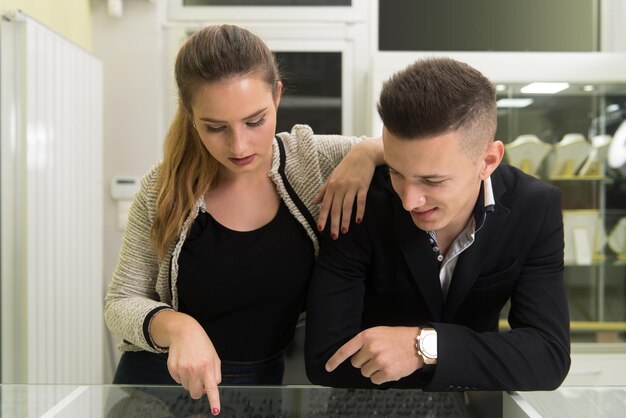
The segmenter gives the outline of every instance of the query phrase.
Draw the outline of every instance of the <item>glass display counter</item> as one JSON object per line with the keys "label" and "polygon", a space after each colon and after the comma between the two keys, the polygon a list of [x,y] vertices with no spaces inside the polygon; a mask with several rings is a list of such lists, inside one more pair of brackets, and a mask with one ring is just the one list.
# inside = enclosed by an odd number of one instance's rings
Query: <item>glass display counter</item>
{"label": "glass display counter", "polygon": [[[220,387],[222,408],[219,417],[262,418],[299,417],[466,417],[470,418],[533,417],[605,417],[626,416],[626,387],[564,387],[552,392],[531,392],[517,393],[495,392],[425,392],[417,390],[369,390],[335,389],[313,386],[248,387]],[[68,385],[0,385],[1,416],[14,418],[31,417],[45,418],[108,417],[158,418],[173,417],[197,418],[210,416],[207,399],[192,400],[181,387],[162,386]]]}
{"label": "glass display counter", "polygon": [[573,418],[608,417],[626,417],[626,387],[620,386],[605,386],[601,387],[581,386],[564,386],[553,392],[524,392],[509,394],[503,398],[503,410],[508,412],[507,418],[529,417],[558,418],[564,417]]}

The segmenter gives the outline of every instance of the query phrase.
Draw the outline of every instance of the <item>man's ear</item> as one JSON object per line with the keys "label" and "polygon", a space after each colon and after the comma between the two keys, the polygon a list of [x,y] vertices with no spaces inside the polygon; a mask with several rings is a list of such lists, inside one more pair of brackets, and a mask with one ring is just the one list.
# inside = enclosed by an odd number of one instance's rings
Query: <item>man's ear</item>
{"label": "man's ear", "polygon": [[496,140],[489,144],[483,158],[483,166],[480,175],[481,180],[484,180],[489,177],[494,170],[498,167],[502,160],[504,153],[504,145],[502,141]]}

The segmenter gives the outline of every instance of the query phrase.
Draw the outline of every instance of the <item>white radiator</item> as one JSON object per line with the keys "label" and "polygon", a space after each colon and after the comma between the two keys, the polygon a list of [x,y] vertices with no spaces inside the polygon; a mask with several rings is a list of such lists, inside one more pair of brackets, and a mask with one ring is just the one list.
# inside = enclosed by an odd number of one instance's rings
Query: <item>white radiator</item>
{"label": "white radiator", "polygon": [[97,58],[20,12],[2,17],[0,37],[1,145],[0,153],[1,276],[1,315],[2,383],[102,383],[103,345],[102,232],[102,64]]}

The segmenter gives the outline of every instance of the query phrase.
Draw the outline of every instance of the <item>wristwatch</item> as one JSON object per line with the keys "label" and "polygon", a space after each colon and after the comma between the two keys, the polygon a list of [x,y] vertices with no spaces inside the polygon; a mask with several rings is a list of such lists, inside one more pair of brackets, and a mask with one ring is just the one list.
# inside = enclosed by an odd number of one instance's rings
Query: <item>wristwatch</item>
{"label": "wristwatch", "polygon": [[415,346],[419,355],[423,357],[424,364],[428,365],[437,364],[437,331],[432,328],[421,328],[416,338],[416,342]]}

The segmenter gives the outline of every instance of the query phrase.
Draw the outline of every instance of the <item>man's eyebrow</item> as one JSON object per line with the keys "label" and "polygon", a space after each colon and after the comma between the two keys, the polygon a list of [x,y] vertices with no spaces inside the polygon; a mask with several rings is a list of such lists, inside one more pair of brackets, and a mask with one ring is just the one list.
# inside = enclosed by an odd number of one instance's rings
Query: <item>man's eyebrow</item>
{"label": "man's eyebrow", "polygon": [[[449,177],[449,176],[442,174],[427,174],[423,175],[413,175],[409,177],[411,178],[420,179],[424,179],[428,180],[433,179],[441,179]],[[404,176],[404,175],[390,165],[386,164],[389,169],[395,172]]]}
{"label": "man's eyebrow", "polygon": [[[257,111],[250,115],[243,118],[241,119],[244,120],[251,119],[256,117],[267,111],[267,107]],[[200,117],[199,119],[204,122],[215,123],[225,123],[225,121],[210,118],[206,117]]]}

